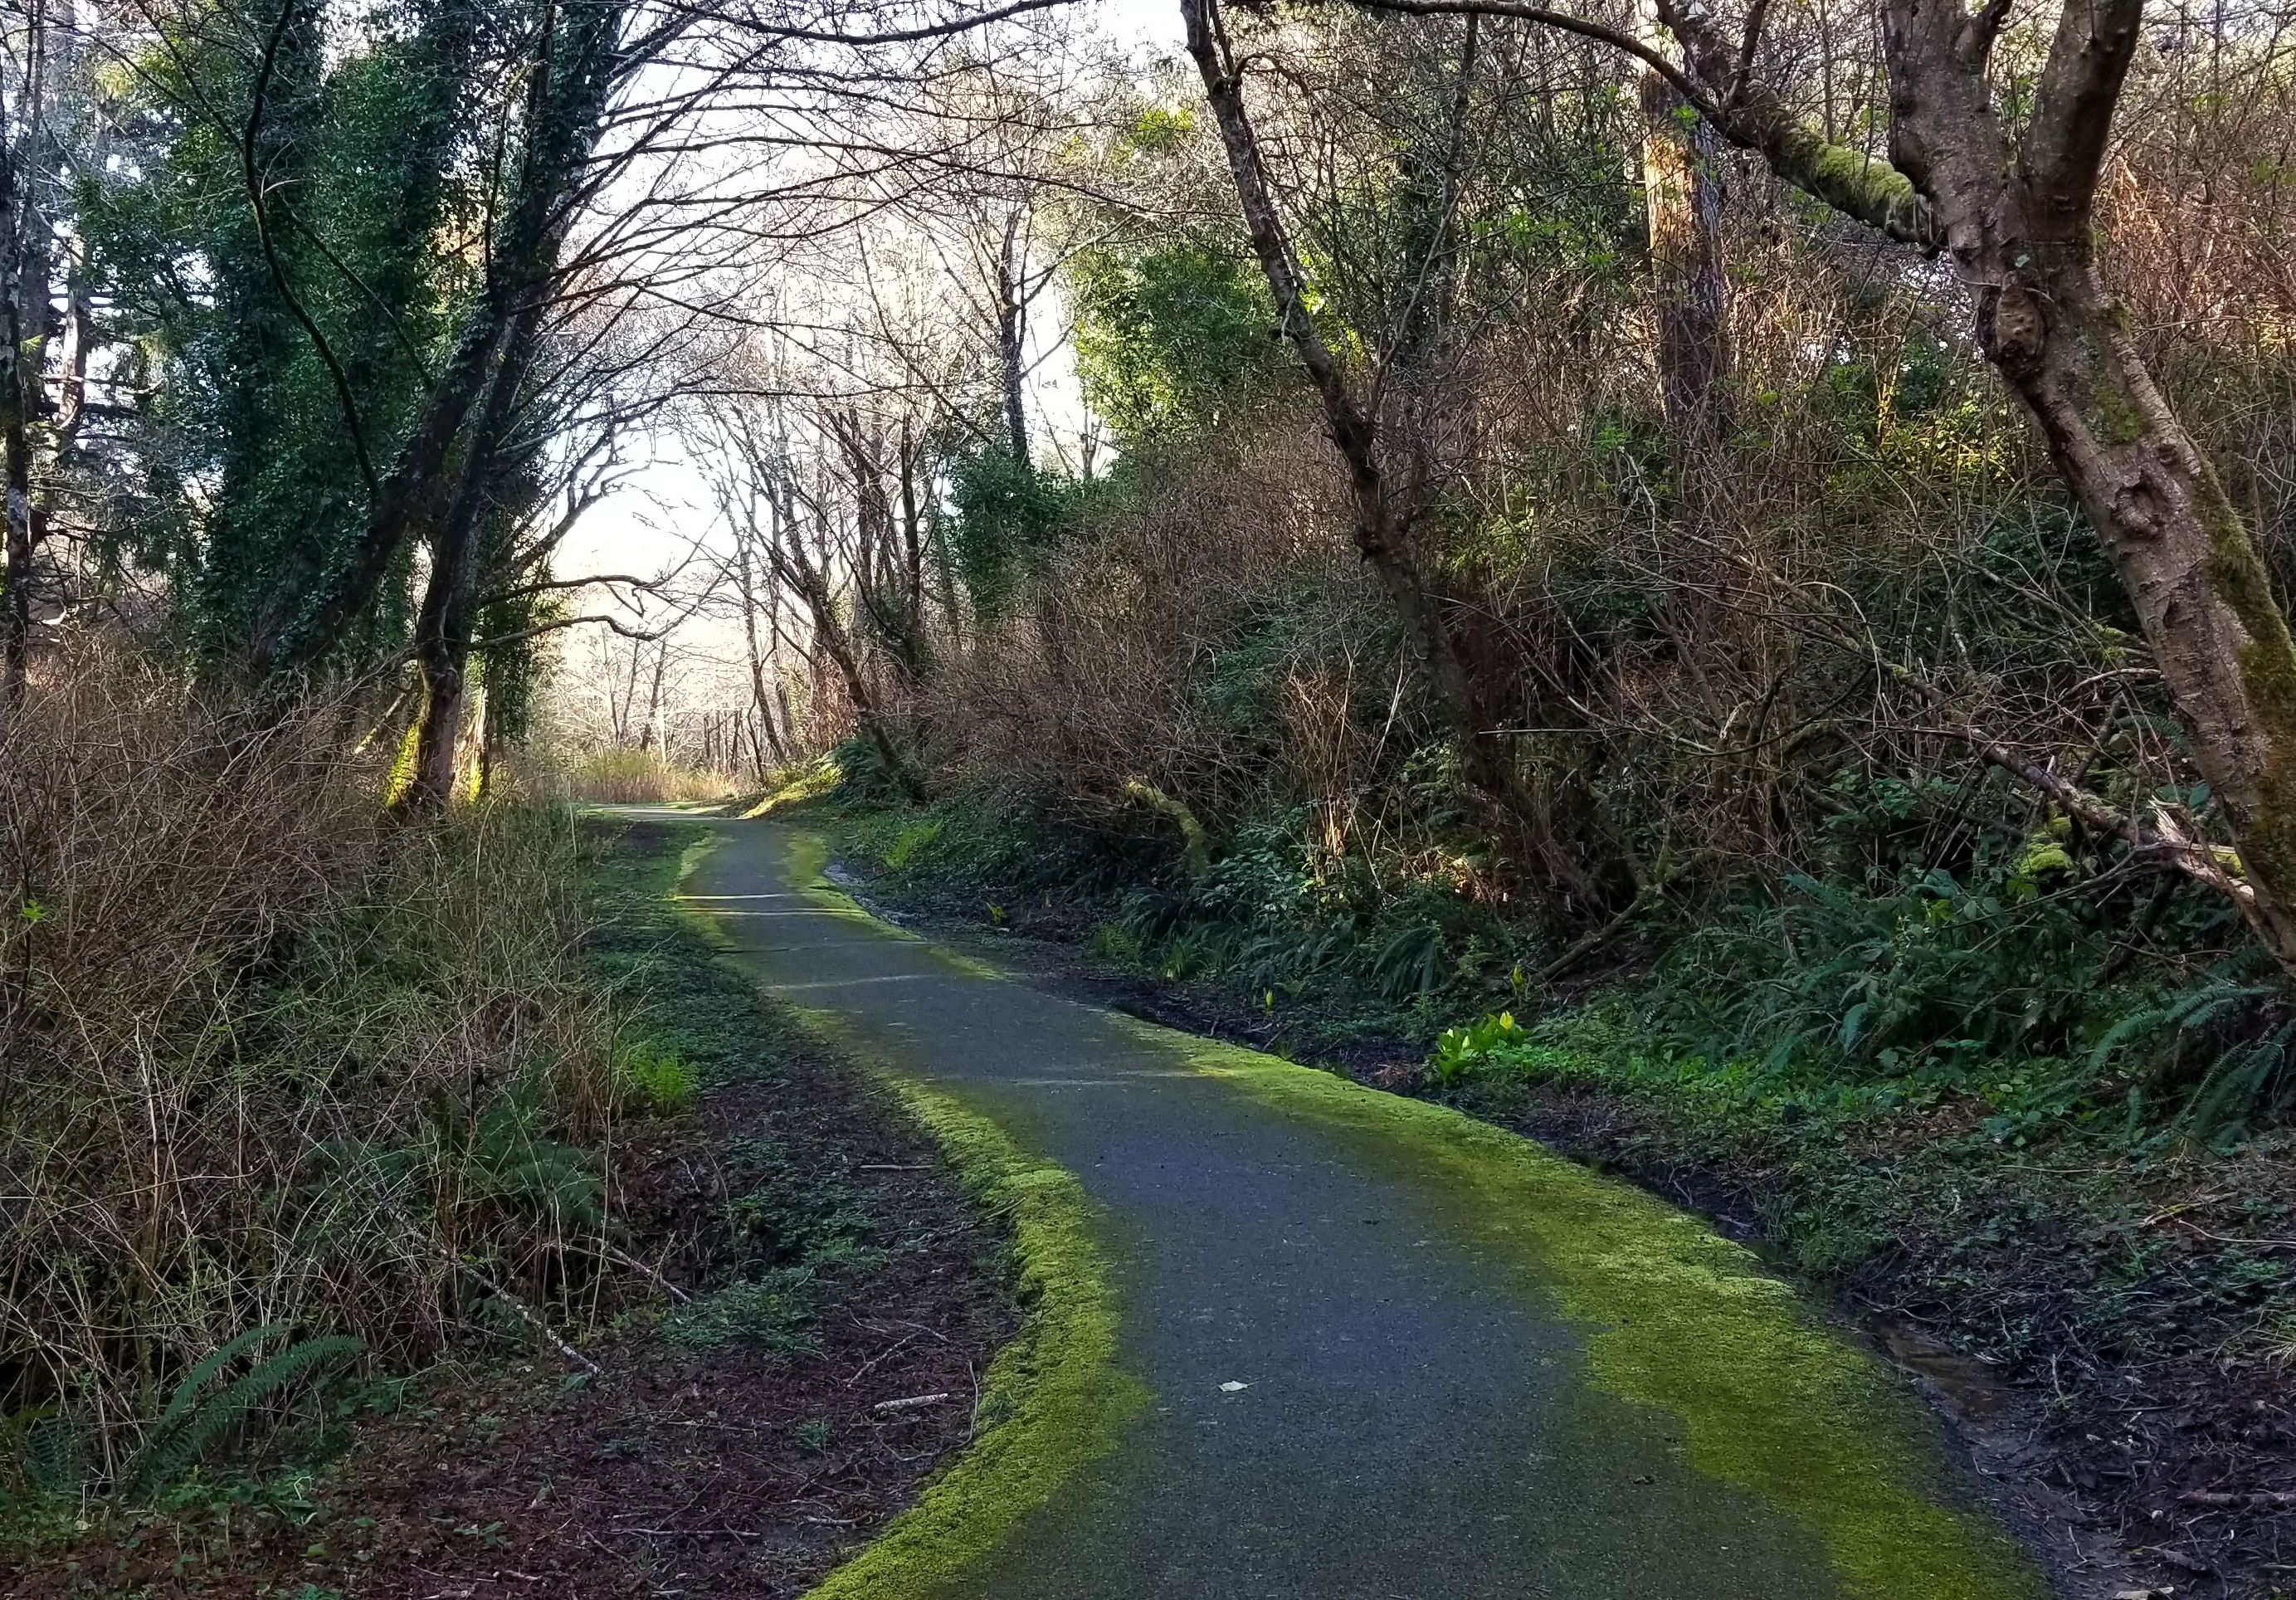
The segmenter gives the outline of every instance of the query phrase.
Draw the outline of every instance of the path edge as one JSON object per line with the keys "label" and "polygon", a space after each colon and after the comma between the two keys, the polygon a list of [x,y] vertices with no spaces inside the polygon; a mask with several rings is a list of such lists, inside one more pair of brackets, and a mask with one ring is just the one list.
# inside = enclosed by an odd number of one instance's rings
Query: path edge
{"label": "path edge", "polygon": [[1126,1425],[1151,1398],[1144,1385],[1116,1365],[1119,1314],[1106,1260],[1095,1237],[1095,1209],[1077,1178],[1064,1168],[1021,1151],[995,1123],[934,1088],[879,1067],[877,1074],[939,1145],[964,1186],[986,1213],[1011,1215],[1022,1326],[993,1359],[980,1386],[972,1440],[871,1543],[809,1591],[805,1600],[921,1600],[947,1593],[974,1563],[995,1550],[1028,1514],[1044,1505],[1078,1471],[1113,1450]]}
{"label": "path edge", "polygon": [[[990,1362],[975,1400],[973,1437],[873,1539],[805,1594],[805,1600],[937,1600],[1079,1471],[1113,1450],[1126,1426],[1151,1400],[1147,1386],[1116,1364],[1119,1313],[1106,1259],[1096,1239],[1096,1208],[1069,1169],[1022,1150],[995,1122],[940,1091],[871,1059],[844,1038],[833,1017],[781,999],[808,1030],[872,1071],[934,1141],[983,1215],[1010,1217],[1021,1326]],[[671,892],[680,912],[726,949],[723,924],[687,892],[690,880],[721,835],[712,829],[686,846]],[[867,912],[819,877],[816,865],[800,874],[811,898],[866,917]]]}

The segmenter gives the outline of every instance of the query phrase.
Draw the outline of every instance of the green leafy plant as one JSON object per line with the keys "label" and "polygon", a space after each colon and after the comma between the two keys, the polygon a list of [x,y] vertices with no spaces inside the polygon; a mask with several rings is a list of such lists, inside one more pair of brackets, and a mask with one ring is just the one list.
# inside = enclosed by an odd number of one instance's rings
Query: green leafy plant
{"label": "green leafy plant", "polygon": [[1511,1012],[1488,1015],[1471,1024],[1446,1029],[1439,1037],[1427,1067],[1435,1082],[1449,1087],[1511,1059],[1531,1040],[1529,1034],[1518,1024]]}
{"label": "green leafy plant", "polygon": [[683,1307],[664,1320],[661,1333],[673,1344],[688,1350],[709,1350],[737,1343],[774,1354],[806,1353],[815,1349],[810,1332],[819,1297],[816,1274],[810,1264],[769,1270],[756,1277],[733,1282]]}
{"label": "green leafy plant", "polygon": [[258,1408],[331,1366],[355,1358],[365,1350],[364,1342],[346,1335],[323,1334],[291,1342],[219,1389],[209,1388],[236,1361],[251,1355],[286,1330],[275,1325],[246,1330],[213,1351],[184,1374],[120,1478],[121,1488],[130,1496],[146,1495],[202,1460],[208,1453],[245,1425]]}
{"label": "green leafy plant", "polygon": [[904,871],[921,853],[929,849],[940,836],[946,825],[945,821],[938,817],[926,817],[906,822],[882,854],[882,865],[892,872]]}
{"label": "green leafy plant", "polygon": [[696,1073],[675,1048],[648,1039],[630,1043],[619,1053],[615,1064],[616,1083],[628,1100],[636,1105],[663,1114],[675,1114],[691,1107],[697,1087]]}

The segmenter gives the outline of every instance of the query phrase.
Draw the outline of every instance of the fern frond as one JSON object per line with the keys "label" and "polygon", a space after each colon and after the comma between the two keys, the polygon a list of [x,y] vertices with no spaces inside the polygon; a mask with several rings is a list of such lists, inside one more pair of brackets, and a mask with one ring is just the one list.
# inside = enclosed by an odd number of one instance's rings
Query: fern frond
{"label": "fern frond", "polygon": [[166,1431],[188,1411],[205,1385],[232,1361],[253,1350],[283,1330],[283,1325],[271,1324],[251,1327],[231,1338],[194,1366],[178,1383],[168,1403],[153,1426],[155,1434]]}
{"label": "fern frond", "polygon": [[[247,1374],[208,1399],[179,1411],[173,1408],[133,1458],[122,1481],[130,1494],[144,1494],[189,1468],[257,1407],[333,1358],[354,1357],[365,1350],[364,1342],[348,1335],[320,1335],[294,1343],[252,1367]],[[253,1342],[244,1333],[233,1342],[248,1349]],[[275,1330],[267,1328],[250,1332],[265,1335]]]}

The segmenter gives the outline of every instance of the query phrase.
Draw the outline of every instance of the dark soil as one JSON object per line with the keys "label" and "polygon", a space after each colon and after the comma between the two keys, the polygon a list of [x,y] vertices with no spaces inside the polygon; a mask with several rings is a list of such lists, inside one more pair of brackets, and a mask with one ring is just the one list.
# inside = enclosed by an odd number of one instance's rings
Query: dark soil
{"label": "dark soil", "polygon": [[[618,1160],[635,1303],[584,1347],[594,1375],[560,1356],[467,1363],[426,1374],[388,1415],[357,1426],[348,1452],[316,1474],[279,1474],[187,1497],[175,1510],[118,1520],[8,1574],[12,1596],[283,1596],[387,1600],[557,1600],[666,1595],[771,1600],[800,1595],[909,1501],[940,1459],[968,1439],[979,1374],[1014,1325],[1002,1234],[977,1214],[931,1145],[878,1087],[804,1035],[684,931],[636,908],[602,940],[701,1071],[701,1088],[689,1112],[640,1120]],[[675,830],[636,825],[610,845],[626,875],[661,883],[683,839]]]}
{"label": "dark soil", "polygon": [[898,899],[902,919],[950,939],[988,946],[1036,981],[1168,1025],[1315,1062],[1379,1087],[1439,1099],[1637,1183],[1706,1218],[1827,1298],[1874,1350],[1913,1375],[2076,1595],[2113,1600],[2175,1596],[2257,1600],[2296,1595],[2296,1297],[2288,1293],[2296,1235],[2296,1140],[2259,1141],[2230,1156],[2195,1153],[2143,1167],[2070,1143],[2022,1151],[1976,1138],[1976,1115],[1954,1106],[1820,1128],[1721,1118],[1680,1097],[1596,1085],[1509,1081],[1443,1091],[1424,1076],[1425,1039],[1349,1030],[1259,1005],[1210,981],[1164,983],[1087,953],[1101,913],[1084,904],[1009,896],[996,926],[984,924],[978,894],[922,893],[871,877],[864,893]]}

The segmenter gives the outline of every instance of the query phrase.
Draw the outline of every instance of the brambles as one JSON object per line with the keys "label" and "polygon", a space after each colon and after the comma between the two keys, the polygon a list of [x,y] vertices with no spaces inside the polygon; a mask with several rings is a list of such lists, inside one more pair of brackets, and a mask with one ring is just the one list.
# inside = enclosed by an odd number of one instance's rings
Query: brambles
{"label": "brambles", "polygon": [[263,714],[198,696],[168,676],[94,656],[32,695],[0,731],[0,809],[12,819],[4,868],[16,914],[0,928],[0,1168],[13,1202],[0,1309],[0,1409],[12,1417],[5,1490],[150,1494],[189,1465],[262,1442],[330,1374],[402,1367],[475,1332],[531,1338],[525,1317],[575,1321],[594,1306],[611,1176],[593,1152],[616,1114],[609,1013],[581,971],[567,820],[507,803],[478,806],[436,827],[395,828],[378,809],[379,759],[348,755],[333,707]]}

